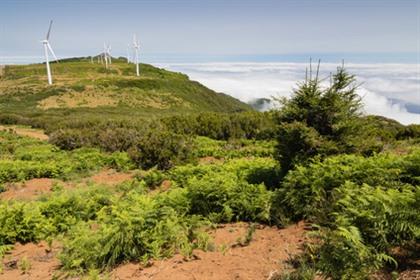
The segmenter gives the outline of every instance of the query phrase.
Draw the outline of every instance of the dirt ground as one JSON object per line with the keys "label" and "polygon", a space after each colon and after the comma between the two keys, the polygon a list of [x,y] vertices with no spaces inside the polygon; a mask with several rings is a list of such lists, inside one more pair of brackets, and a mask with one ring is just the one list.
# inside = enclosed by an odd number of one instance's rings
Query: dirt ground
{"label": "dirt ground", "polygon": [[10,183],[6,184],[6,191],[0,193],[0,199],[5,200],[17,199],[20,200],[33,200],[40,196],[40,195],[50,193],[54,184],[57,183],[68,189],[85,185],[89,182],[97,184],[111,186],[116,185],[132,178],[134,173],[130,172],[118,172],[112,169],[105,169],[90,177],[82,179],[81,182],[64,182],[58,179],[44,178],[37,178],[18,183]]}
{"label": "dirt ground", "polygon": [[8,280],[15,279],[13,280],[52,279],[54,274],[59,268],[60,263],[56,256],[60,247],[56,244],[52,244],[51,248],[46,242],[41,242],[37,244],[30,243],[24,245],[16,244],[13,250],[10,254],[7,254],[3,260],[3,273],[0,273],[0,280]]}
{"label": "dirt ground", "polygon": [[0,193],[0,200],[9,200],[13,199],[24,200],[30,200],[35,198],[43,194],[49,193],[55,181],[59,182],[60,181],[48,178],[35,178],[37,179],[32,179],[25,182],[19,183],[10,183],[6,184],[6,191]]}
{"label": "dirt ground", "polygon": [[98,173],[87,179],[97,184],[111,185],[115,185],[131,179],[132,179],[134,174],[131,172],[118,172],[112,169],[108,169],[101,171]]}
{"label": "dirt ground", "polygon": [[[211,232],[215,245],[215,250],[211,252],[204,252],[200,250],[195,250],[192,260],[186,260],[182,255],[176,255],[168,259],[156,261],[149,267],[145,268],[135,262],[122,265],[110,272],[110,278],[115,280],[150,279],[159,280],[168,279],[185,280],[193,279],[212,280],[247,279],[251,280],[267,279],[271,273],[281,269],[285,261],[292,255],[298,252],[300,246],[304,240],[304,227],[302,223],[282,229],[265,226],[258,226],[249,245],[245,246],[237,246],[238,240],[245,237],[249,225],[242,223],[222,225]],[[54,243],[51,249],[44,241],[39,244],[29,244],[23,245],[17,244],[10,254],[7,254],[3,261],[4,272],[0,276],[0,280],[13,279],[29,279],[33,280],[50,279],[55,275],[60,275],[59,268],[59,262],[55,257],[60,247]],[[21,265],[29,262],[30,265]]]}
{"label": "dirt ground", "polygon": [[50,138],[42,131],[44,130],[30,128],[26,128],[12,125],[10,126],[11,125],[6,126],[0,125],[0,130],[11,130],[15,132],[17,134],[21,136],[25,136],[35,138],[41,140],[47,140]]}
{"label": "dirt ground", "polygon": [[279,229],[274,227],[262,226],[256,229],[251,242],[248,246],[237,246],[238,239],[243,239],[247,231],[248,225],[244,223],[238,223],[225,225],[215,230],[212,234],[216,249],[212,252],[195,251],[192,260],[185,260],[182,255],[177,255],[169,259],[156,261],[150,267],[144,268],[137,264],[132,263],[123,265],[115,269],[112,273],[112,279],[135,279],[144,280],[148,279],[161,280],[171,279],[184,280],[201,279],[205,280],[236,279],[246,279],[248,280],[267,279],[270,275],[284,266],[283,262],[287,260],[290,256],[296,254],[304,240],[304,230],[303,223],[290,226],[284,229]]}

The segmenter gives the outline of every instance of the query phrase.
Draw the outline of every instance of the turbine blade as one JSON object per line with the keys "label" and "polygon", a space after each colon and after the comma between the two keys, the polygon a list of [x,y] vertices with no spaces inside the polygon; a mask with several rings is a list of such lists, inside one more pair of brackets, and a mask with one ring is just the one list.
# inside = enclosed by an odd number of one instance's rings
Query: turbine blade
{"label": "turbine blade", "polygon": [[57,63],[58,63],[58,59],[55,54],[52,48],[48,42],[47,45],[47,46],[53,56]]}
{"label": "turbine blade", "polygon": [[46,36],[46,40],[48,40],[50,35],[52,25],[53,21],[54,20],[50,20],[50,23],[48,31]]}

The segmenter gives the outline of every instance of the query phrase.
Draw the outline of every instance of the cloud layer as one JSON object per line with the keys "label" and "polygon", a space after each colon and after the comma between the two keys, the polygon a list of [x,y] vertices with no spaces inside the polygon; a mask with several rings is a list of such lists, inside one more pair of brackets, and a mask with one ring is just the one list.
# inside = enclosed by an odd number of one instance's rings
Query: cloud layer
{"label": "cloud layer", "polygon": [[[217,91],[226,93],[246,102],[250,101],[256,98],[270,98],[274,96],[282,96],[289,97],[297,82],[304,80],[305,70],[308,65],[304,63],[192,63],[190,64],[159,64],[158,66],[188,74],[192,80],[196,80]],[[352,73],[357,74],[357,79],[361,84],[359,91],[365,106],[366,113],[384,116],[395,119],[404,124],[420,123],[420,66],[416,64],[346,64],[346,68]],[[330,72],[334,72],[338,65],[329,63],[322,63],[320,73],[320,77],[328,77]]]}

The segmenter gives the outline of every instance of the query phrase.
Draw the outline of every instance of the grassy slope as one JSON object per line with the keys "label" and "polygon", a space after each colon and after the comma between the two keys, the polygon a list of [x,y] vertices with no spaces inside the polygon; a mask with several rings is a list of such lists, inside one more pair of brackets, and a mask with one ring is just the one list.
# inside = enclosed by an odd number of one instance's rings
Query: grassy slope
{"label": "grassy slope", "polygon": [[128,64],[121,59],[114,59],[111,67],[107,71],[102,64],[91,64],[89,58],[68,59],[58,63],[52,63],[54,85],[48,86],[46,81],[45,64],[37,64],[18,66],[6,66],[3,74],[0,78],[0,112],[4,114],[16,114],[22,116],[34,118],[82,118],[103,117],[117,119],[128,117],[145,117],[210,111],[215,112],[233,112],[251,110],[249,106],[231,97],[221,93],[217,93],[196,82],[191,80],[184,74],[167,71],[145,64],[141,64],[141,77],[135,77],[135,68],[133,64]]}

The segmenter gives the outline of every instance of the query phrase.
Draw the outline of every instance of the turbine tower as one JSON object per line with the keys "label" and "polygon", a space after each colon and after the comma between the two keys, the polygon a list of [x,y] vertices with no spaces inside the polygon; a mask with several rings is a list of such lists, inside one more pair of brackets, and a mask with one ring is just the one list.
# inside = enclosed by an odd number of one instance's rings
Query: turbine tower
{"label": "turbine tower", "polygon": [[108,63],[111,64],[112,64],[111,48],[111,45],[109,44],[107,45],[107,49]]}
{"label": "turbine tower", "polygon": [[133,47],[135,51],[135,57],[136,71],[136,75],[139,76],[139,62],[138,57],[139,43],[137,39],[136,40],[136,36],[134,33],[133,38]]}
{"label": "turbine tower", "polygon": [[111,63],[112,65],[110,50],[111,52],[111,46],[107,44],[104,41],[103,57],[105,61],[106,70],[107,68],[108,70],[108,67]]}
{"label": "turbine tower", "polygon": [[105,62],[105,68],[108,69],[108,56],[107,51],[108,51],[106,43],[104,41],[104,47],[103,52],[102,56],[103,54],[103,58]]}
{"label": "turbine tower", "polygon": [[48,57],[49,51],[57,62],[58,62],[58,60],[54,52],[49,43],[49,38],[53,21],[51,19],[48,31],[45,40],[41,41],[43,43],[45,56],[47,72],[48,80],[48,84],[51,85],[52,85],[52,78],[50,66],[49,61],[49,55]]}

